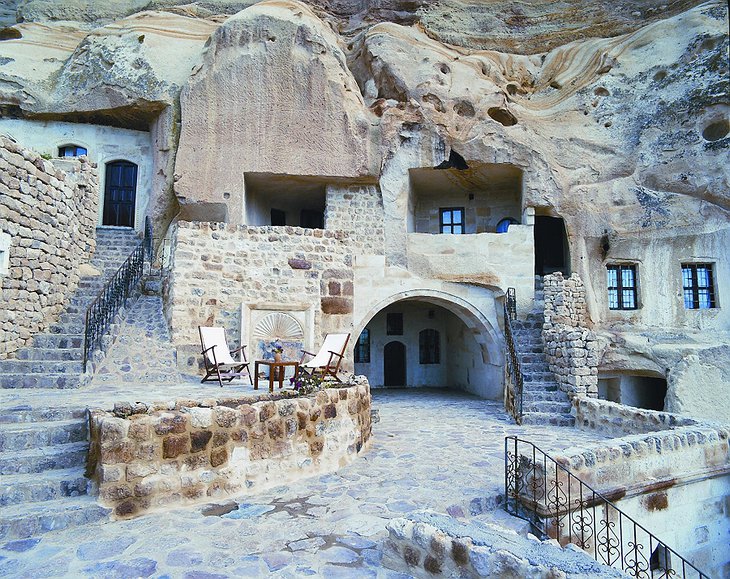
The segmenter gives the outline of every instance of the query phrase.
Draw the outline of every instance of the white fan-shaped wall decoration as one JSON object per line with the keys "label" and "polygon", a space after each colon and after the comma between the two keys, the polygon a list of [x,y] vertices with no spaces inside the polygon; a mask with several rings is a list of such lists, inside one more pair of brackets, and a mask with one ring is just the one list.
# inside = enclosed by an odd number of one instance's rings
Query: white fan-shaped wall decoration
{"label": "white fan-shaped wall decoration", "polygon": [[276,338],[287,341],[299,341],[303,340],[304,335],[302,327],[298,321],[292,316],[288,314],[280,312],[274,312],[266,315],[257,323],[253,331],[253,337],[256,339],[270,340]]}

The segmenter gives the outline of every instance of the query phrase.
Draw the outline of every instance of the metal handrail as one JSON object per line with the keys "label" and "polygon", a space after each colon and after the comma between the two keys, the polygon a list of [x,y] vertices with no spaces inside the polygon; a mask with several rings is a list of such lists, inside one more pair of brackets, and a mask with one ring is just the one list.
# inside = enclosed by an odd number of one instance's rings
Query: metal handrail
{"label": "metal handrail", "polygon": [[145,239],[135,248],[86,310],[85,323],[83,369],[85,373],[90,355],[98,346],[120,308],[130,296],[142,277],[144,270],[145,255],[147,251]]}
{"label": "metal handrail", "polygon": [[505,340],[507,348],[506,365],[507,373],[505,383],[505,408],[513,417],[518,424],[521,424],[523,411],[523,377],[519,360],[516,350],[511,322],[516,316],[516,300],[514,288],[508,288],[507,294],[507,298],[504,305],[504,328]]}
{"label": "metal handrail", "polygon": [[[505,510],[510,514],[529,521],[537,533],[546,538],[557,539],[562,545],[573,543],[594,557],[599,563],[619,569],[636,579],[653,579],[675,577],[709,579],[706,575],[602,495],[532,443],[509,435],[505,440]],[[527,446],[526,455],[518,446]]]}

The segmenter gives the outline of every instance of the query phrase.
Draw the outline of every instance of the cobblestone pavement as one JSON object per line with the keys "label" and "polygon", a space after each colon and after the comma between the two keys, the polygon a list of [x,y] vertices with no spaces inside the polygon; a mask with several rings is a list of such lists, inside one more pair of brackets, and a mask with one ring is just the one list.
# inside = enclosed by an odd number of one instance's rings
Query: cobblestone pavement
{"label": "cobblestone pavement", "polygon": [[500,404],[449,391],[404,390],[396,391],[374,391],[374,407],[379,410],[381,422],[374,424],[373,446],[349,466],[331,474],[306,479],[292,485],[216,503],[150,514],[130,521],[98,523],[74,529],[54,531],[35,538],[0,544],[0,577],[179,577],[187,579],[234,577],[370,577],[387,578],[408,577],[381,567],[382,545],[388,520],[414,510],[428,509],[467,517],[471,501],[497,496],[503,485],[503,436],[516,433],[550,450],[595,441],[597,436],[570,428],[539,426],[520,427],[511,423]]}

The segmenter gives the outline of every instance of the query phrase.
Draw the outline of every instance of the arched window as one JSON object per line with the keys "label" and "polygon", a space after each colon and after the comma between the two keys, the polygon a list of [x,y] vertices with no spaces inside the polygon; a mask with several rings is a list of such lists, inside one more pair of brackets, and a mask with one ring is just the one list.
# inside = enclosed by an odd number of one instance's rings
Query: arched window
{"label": "arched window", "polygon": [[365,328],[361,333],[355,346],[354,355],[354,363],[370,363],[370,338],[369,329]]}
{"label": "arched window", "polygon": [[440,364],[440,336],[438,331],[434,329],[424,329],[419,334],[419,364]]}
{"label": "arched window", "polygon": [[510,218],[505,218],[499,221],[496,228],[496,233],[507,233],[509,226],[515,224],[519,224],[519,222],[513,218],[509,217]]}
{"label": "arched window", "polygon": [[87,155],[87,149],[81,146],[73,144],[70,144],[59,147],[58,152],[58,157],[77,157],[83,155]]}

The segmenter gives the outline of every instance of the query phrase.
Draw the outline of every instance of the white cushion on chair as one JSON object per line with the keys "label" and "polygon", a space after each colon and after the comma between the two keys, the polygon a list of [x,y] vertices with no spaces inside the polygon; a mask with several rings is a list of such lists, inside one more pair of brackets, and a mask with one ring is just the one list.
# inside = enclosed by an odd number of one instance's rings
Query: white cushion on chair
{"label": "white cushion on chair", "polygon": [[[220,364],[240,364],[240,362],[233,359],[230,353],[230,349],[226,341],[225,330],[223,327],[201,327],[199,328],[204,351],[206,349],[205,355],[208,361],[211,365]],[[207,350],[212,347],[214,347],[214,350]],[[212,355],[215,351],[215,357]]]}
{"label": "white cushion on chair", "polygon": [[330,352],[334,352],[338,354],[343,355],[350,334],[327,334],[323,344],[316,356],[301,365],[308,368],[317,368],[329,366],[330,362],[335,366],[340,359],[337,357],[331,356]]}

